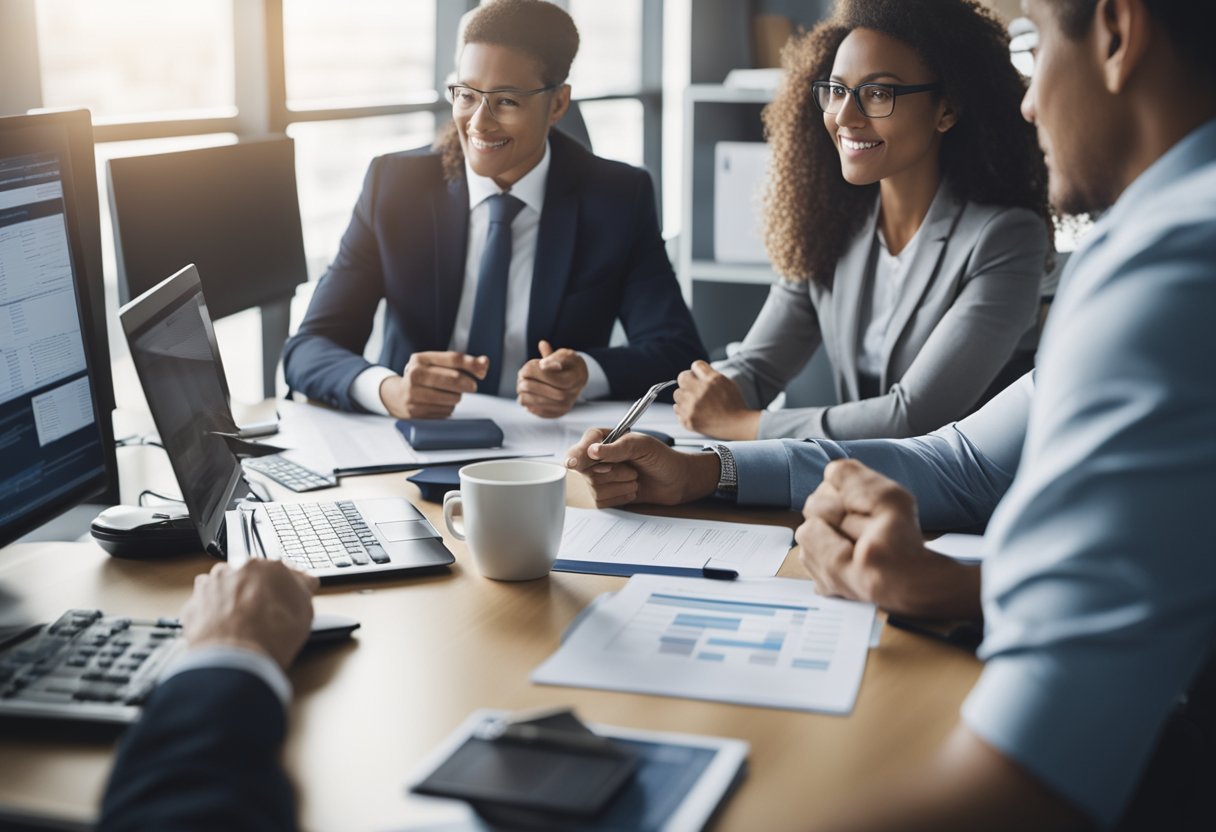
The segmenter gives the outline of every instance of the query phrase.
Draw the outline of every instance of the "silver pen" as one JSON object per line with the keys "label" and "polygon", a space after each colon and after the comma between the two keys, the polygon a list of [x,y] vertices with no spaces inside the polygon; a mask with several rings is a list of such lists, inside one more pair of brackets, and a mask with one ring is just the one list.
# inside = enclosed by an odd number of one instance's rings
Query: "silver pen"
{"label": "silver pen", "polygon": [[601,442],[601,444],[608,444],[617,440],[631,429],[655,400],[658,394],[677,383],[675,380],[655,384],[640,398],[635,402],[616,426]]}
{"label": "silver pen", "polygon": [[[258,556],[263,559],[269,559],[266,550],[257,527],[255,514],[256,508],[249,510],[240,507],[239,512],[241,516],[243,537],[247,554],[252,557]],[[256,546],[256,553],[253,547],[254,542]]]}

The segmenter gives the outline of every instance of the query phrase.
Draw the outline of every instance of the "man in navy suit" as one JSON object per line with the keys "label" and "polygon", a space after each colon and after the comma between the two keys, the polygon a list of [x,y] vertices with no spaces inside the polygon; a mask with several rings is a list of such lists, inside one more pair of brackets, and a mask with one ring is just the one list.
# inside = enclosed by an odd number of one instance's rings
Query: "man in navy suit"
{"label": "man in navy suit", "polygon": [[[578,32],[566,11],[541,0],[495,0],[468,14],[461,33],[457,79],[449,88],[454,120],[432,148],[375,158],[336,260],[318,285],[304,323],[283,350],[288,385],[331,406],[408,418],[446,418],[464,393],[479,392],[518,398],[527,410],[547,418],[563,415],[580,399],[637,397],[655,382],[671,379],[705,352],[677,283],[660,236],[652,184],[644,171],[597,157],[553,127],[570,107],[570,86],[564,82],[578,47]],[[386,300],[385,339],[378,365],[362,358],[380,300]],[[628,338],[628,346],[607,346],[618,317]]]}
{"label": "man in navy suit", "polygon": [[285,707],[292,693],[284,672],[308,638],[317,579],[273,561],[258,560],[234,570],[223,563],[196,579],[194,593],[180,615],[188,649],[170,669],[148,702],[140,721],[127,732],[120,746],[103,801],[99,830],[206,829],[295,829],[295,796],[278,758],[286,730]]}

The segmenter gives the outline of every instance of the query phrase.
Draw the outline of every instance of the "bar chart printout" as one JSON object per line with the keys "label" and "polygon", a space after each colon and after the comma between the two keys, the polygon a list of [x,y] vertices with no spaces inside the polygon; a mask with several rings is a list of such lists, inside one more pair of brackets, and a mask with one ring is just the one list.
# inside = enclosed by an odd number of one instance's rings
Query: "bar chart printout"
{"label": "bar chart printout", "polygon": [[875,612],[872,605],[819,597],[810,582],[783,578],[730,582],[636,574],[621,592],[593,608],[554,654],[533,673],[533,682],[588,687],[844,714],[852,710],[863,671]]}

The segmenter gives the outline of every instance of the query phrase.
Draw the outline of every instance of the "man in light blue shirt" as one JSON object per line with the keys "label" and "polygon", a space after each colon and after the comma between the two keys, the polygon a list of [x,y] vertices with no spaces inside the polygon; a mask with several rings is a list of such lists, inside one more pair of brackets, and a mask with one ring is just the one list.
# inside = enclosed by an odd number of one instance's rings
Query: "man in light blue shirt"
{"label": "man in light blue shirt", "polygon": [[947,829],[1066,828],[1086,821],[1112,826],[1126,808],[1169,712],[1207,660],[1216,641],[1216,551],[1209,519],[1216,494],[1216,272],[1216,59],[1204,40],[1216,26],[1216,8],[1176,0],[1027,0],[1025,7],[1040,33],[1035,76],[1023,110],[1037,125],[1051,172],[1053,202],[1066,213],[1109,210],[1073,258],[1042,343],[1037,370],[972,417],[924,438],[899,442],[731,444],[679,461],[637,436],[603,447],[589,434],[569,462],[587,474],[600,503],[672,502],[735,489],[739,500],[796,504],[815,485],[797,535],[804,561],[822,592],[875,599],[890,607],[956,603],[956,593],[934,600],[934,586],[956,580],[923,550],[918,522],[944,526],[981,520],[995,505],[986,539],[991,556],[983,570],[984,672],[963,708],[961,723],[933,761],[909,776],[908,789],[859,805],[831,828]]}

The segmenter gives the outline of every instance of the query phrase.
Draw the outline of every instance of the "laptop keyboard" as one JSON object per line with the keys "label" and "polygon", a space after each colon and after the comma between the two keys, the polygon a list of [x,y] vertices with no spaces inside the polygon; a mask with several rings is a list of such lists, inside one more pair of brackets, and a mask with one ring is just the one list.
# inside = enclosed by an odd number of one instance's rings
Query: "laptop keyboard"
{"label": "laptop keyboard", "polygon": [[56,622],[0,650],[0,716],[31,716],[129,724],[138,716],[140,707],[154,688],[164,666],[180,647],[180,624],[174,619],[142,620],[106,615],[95,609],[73,609],[62,614]]}
{"label": "laptop keyboard", "polygon": [[320,473],[277,454],[246,459],[242,462],[245,468],[264,475],[295,492],[306,492],[337,486],[336,477]]}
{"label": "laptop keyboard", "polygon": [[353,501],[338,501],[333,503],[270,503],[263,507],[278,538],[283,558],[304,569],[313,569],[335,567],[344,568],[373,562],[381,564],[390,562],[389,556],[368,527]]}

